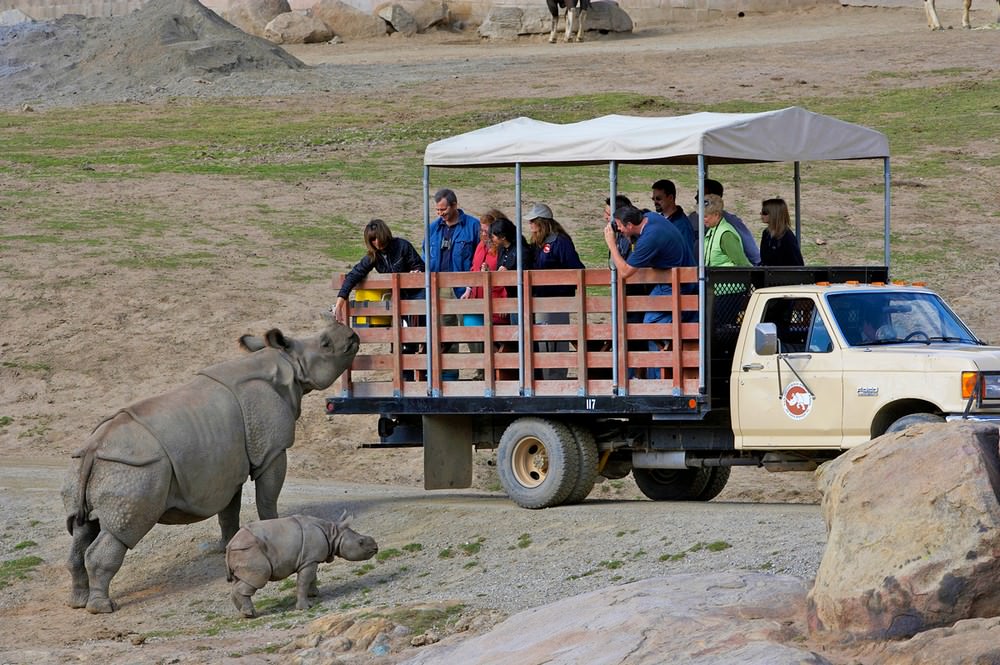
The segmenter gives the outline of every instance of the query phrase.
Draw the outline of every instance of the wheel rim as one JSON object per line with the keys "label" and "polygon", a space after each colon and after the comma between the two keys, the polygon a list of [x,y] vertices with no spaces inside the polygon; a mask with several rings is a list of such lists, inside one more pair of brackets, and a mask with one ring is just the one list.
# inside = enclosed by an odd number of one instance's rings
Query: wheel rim
{"label": "wheel rim", "polygon": [[537,437],[526,437],[518,441],[512,452],[511,465],[514,476],[518,483],[528,488],[536,488],[544,482],[548,472],[549,466],[548,454],[544,445]]}

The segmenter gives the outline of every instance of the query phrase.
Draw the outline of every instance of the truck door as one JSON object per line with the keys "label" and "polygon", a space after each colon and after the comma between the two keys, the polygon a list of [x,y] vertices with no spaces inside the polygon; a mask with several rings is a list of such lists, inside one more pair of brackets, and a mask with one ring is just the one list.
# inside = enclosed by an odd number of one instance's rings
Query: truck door
{"label": "truck door", "polygon": [[[746,322],[750,327],[743,336],[743,344],[734,363],[731,381],[731,399],[736,447],[747,448],[790,448],[813,447],[840,448],[843,437],[843,387],[842,352],[833,342],[828,324],[812,296],[784,297],[776,296],[756,308],[760,319]],[[756,352],[754,328],[757,323],[774,323],[778,331],[779,353],[774,355],[760,355]]]}

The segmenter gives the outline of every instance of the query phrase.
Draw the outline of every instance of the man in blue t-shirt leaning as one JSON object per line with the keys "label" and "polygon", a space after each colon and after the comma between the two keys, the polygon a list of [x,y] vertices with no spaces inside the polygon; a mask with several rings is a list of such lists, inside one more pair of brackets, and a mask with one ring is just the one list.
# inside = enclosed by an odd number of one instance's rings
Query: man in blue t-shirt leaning
{"label": "man in blue t-shirt leaning", "polygon": [[[675,226],[660,215],[651,216],[630,205],[615,211],[614,216],[626,233],[636,241],[628,259],[623,258],[617,248],[613,230],[607,227],[604,233],[611,257],[621,278],[626,279],[632,275],[640,268],[665,269],[697,265],[689,243],[685,240]],[[672,322],[672,312],[645,312],[642,323],[663,323]],[[656,284],[649,295],[672,295],[671,284]],[[664,341],[650,340],[648,346],[651,351],[663,350],[668,346]],[[685,313],[681,320],[688,321],[691,317]],[[652,378],[658,378],[658,371],[654,369]]]}

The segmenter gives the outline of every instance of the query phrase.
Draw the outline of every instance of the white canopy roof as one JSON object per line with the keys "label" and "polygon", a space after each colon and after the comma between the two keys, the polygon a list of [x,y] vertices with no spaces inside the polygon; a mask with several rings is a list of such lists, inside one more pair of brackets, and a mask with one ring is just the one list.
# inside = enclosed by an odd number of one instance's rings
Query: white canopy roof
{"label": "white canopy roof", "polygon": [[610,115],[570,124],[549,123],[522,117],[434,142],[425,149],[424,165],[438,167],[499,166],[522,164],[594,164],[615,161],[623,163],[696,164],[698,155],[703,155],[707,164],[881,158],[889,156],[888,139],[881,132],[795,107],[760,113],[715,113],[705,112],[673,117],[643,117]]}

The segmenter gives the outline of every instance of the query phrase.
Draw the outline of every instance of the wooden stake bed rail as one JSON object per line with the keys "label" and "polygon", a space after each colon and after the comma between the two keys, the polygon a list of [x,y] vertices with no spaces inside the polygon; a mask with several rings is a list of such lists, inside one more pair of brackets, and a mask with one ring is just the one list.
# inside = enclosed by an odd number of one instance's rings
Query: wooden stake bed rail
{"label": "wooden stake bed rail", "polygon": [[[340,397],[359,398],[614,396],[619,394],[674,397],[699,395],[699,342],[697,268],[666,270],[642,269],[628,280],[627,287],[617,283],[618,321],[613,321],[609,269],[524,271],[525,295],[561,286],[574,295],[524,297],[523,316],[519,317],[517,297],[454,298],[453,288],[480,287],[488,295],[497,287],[516,294],[516,272],[430,273],[431,346],[428,350],[424,273],[372,275],[358,287],[368,293],[382,291],[384,300],[349,301],[349,317],[363,345],[350,369],[340,379]],[[672,296],[631,295],[635,289],[647,291],[654,284],[672,284]],[[643,324],[641,312],[672,312],[671,323]],[[540,318],[561,318],[569,323],[539,323]],[[617,355],[612,351],[612,330],[617,325]],[[523,373],[518,350],[524,348]],[[337,290],[343,279],[342,275],[333,280]],[[661,350],[649,351],[650,340]],[[428,382],[428,351],[432,370]],[[616,387],[612,367],[618,367]],[[565,377],[544,378],[554,372]]]}

